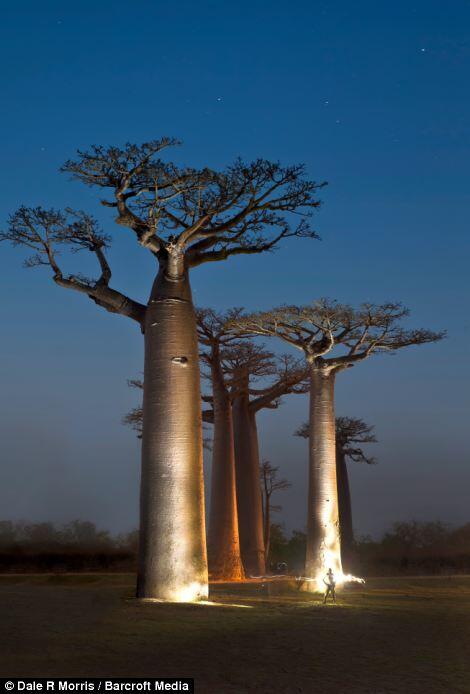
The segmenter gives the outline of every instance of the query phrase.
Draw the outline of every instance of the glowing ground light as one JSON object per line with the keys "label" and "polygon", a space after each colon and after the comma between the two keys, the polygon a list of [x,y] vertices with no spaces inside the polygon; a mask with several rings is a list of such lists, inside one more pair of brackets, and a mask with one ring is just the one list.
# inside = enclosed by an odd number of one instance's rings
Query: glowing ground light
{"label": "glowing ground light", "polygon": [[174,601],[177,602],[193,602],[198,601],[202,598],[204,599],[208,597],[208,587],[198,582],[194,582],[176,591]]}
{"label": "glowing ground light", "polygon": [[253,609],[253,606],[249,605],[240,605],[242,604],[216,602],[207,600],[190,600],[186,601],[180,600],[176,601],[172,601],[155,598],[142,598],[139,602],[153,603],[166,604],[176,602],[183,604],[199,605],[206,606],[225,607],[234,608]]}
{"label": "glowing ground light", "polygon": [[188,585],[178,589],[173,590],[166,598],[151,598],[149,597],[141,598],[142,601],[152,602],[183,603],[194,603],[202,601],[208,597],[208,588],[207,584],[197,582],[193,582]]}
{"label": "glowing ground light", "polygon": [[[314,584],[317,591],[323,592],[326,587],[324,580],[327,572],[331,570],[333,574],[335,583],[338,586],[351,582],[365,583],[364,579],[348,574],[343,574],[341,559],[341,547],[337,504],[325,503],[322,509],[322,523],[324,530],[323,540],[319,555],[319,564],[321,568],[315,572],[315,578],[307,578],[304,580]],[[331,499],[326,499],[327,503]]]}
{"label": "glowing ground light", "polygon": [[200,601],[196,604],[200,604],[208,606],[227,607],[240,608],[249,609],[253,609],[253,605],[244,605],[232,603],[224,603],[209,601]]}

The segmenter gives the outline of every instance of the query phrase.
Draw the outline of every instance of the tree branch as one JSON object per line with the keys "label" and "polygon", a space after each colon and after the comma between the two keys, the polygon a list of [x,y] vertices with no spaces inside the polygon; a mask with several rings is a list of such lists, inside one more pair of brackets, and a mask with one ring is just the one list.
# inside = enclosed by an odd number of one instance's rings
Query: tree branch
{"label": "tree branch", "polygon": [[[26,260],[27,267],[42,265],[49,265],[52,270],[55,283],[60,286],[86,295],[109,312],[116,313],[129,317],[143,325],[146,307],[108,286],[113,273],[103,251],[109,240],[99,229],[96,221],[90,215],[68,209],[64,213],[53,210],[22,207],[10,217],[8,230],[0,234],[0,239],[35,250],[36,254]],[[66,246],[73,252],[84,250],[94,253],[98,261],[101,271],[100,277],[96,281],[77,275],[65,275],[58,264],[57,251],[62,246]]]}

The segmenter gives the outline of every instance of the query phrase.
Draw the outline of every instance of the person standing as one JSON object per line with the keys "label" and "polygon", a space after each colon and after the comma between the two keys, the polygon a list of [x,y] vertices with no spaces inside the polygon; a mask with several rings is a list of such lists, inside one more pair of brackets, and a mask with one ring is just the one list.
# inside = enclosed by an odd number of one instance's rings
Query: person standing
{"label": "person standing", "polygon": [[335,588],[336,584],[335,579],[333,572],[331,568],[329,568],[327,573],[323,580],[323,581],[326,586],[326,590],[323,601],[323,604],[326,604],[328,596],[331,596],[333,603],[336,603],[336,599]]}

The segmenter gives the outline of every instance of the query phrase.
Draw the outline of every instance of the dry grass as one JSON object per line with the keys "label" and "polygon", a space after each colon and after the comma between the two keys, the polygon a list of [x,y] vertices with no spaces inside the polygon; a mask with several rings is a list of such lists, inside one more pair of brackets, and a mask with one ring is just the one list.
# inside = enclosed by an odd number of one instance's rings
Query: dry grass
{"label": "dry grass", "polygon": [[[0,576],[1,676],[133,676],[137,677],[170,676],[195,677],[197,694],[245,692],[270,693],[299,692],[325,694],[418,694],[470,692],[470,578],[371,579],[366,586],[351,586],[340,593],[340,605],[322,607],[318,597],[303,593],[269,594],[256,583],[237,587],[215,585],[211,599],[222,605],[169,605],[138,602],[132,598],[134,578],[130,575]],[[249,605],[252,609],[231,608],[230,603]]]}

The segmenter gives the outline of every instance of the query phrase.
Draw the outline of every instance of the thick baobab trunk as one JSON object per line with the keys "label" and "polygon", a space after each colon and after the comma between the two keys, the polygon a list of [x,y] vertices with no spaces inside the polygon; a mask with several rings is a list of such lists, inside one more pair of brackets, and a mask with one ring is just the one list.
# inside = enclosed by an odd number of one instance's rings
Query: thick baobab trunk
{"label": "thick baobab trunk", "polygon": [[236,491],[233,425],[230,397],[223,380],[218,352],[215,348],[212,354],[212,376],[214,417],[210,513],[209,520],[208,549],[209,571],[211,579],[238,581],[244,577],[244,573],[240,553]]}
{"label": "thick baobab trunk", "polygon": [[145,350],[140,531],[138,597],[183,602],[207,598],[208,582],[205,537],[202,448],[198,344],[195,317],[188,276],[184,271],[168,273],[165,268],[161,268],[153,287],[146,313],[145,328]]}
{"label": "thick baobab trunk", "polygon": [[240,545],[242,560],[245,571],[248,576],[259,576],[264,575],[266,571],[263,535],[263,519],[261,495],[259,463],[259,449],[255,413],[250,410],[249,403],[249,396],[244,393],[235,398],[232,408],[234,429],[236,472],[236,481]]}
{"label": "thick baobab trunk", "polygon": [[346,571],[351,571],[351,563],[354,551],[354,542],[351,501],[348,471],[344,453],[338,449],[336,457],[336,467],[338,494],[339,516],[341,547],[341,554],[342,564]]}
{"label": "thick baobab trunk", "polygon": [[342,573],[339,524],[338,496],[336,470],[334,397],[334,374],[330,371],[311,365],[309,465],[309,480],[306,565],[306,576],[314,580],[306,585],[307,589],[315,590],[322,587],[322,580],[330,567],[338,578]]}

